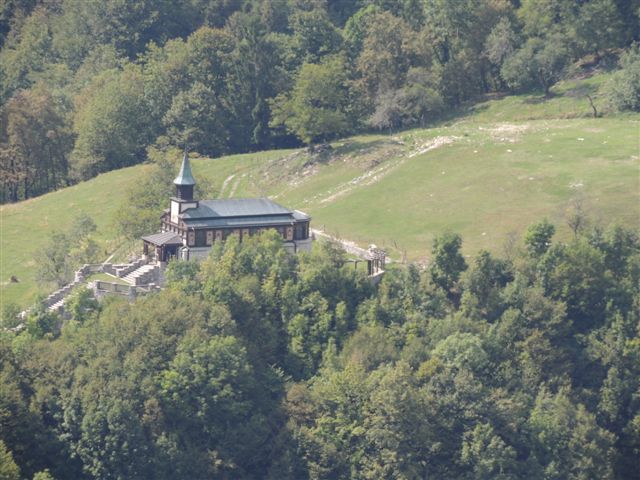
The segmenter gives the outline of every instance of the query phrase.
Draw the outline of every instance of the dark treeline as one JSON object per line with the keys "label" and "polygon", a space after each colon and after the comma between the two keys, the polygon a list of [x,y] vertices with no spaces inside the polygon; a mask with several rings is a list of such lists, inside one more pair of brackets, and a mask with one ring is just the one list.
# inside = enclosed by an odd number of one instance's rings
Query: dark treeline
{"label": "dark treeline", "polygon": [[391,268],[376,288],[331,244],[316,244],[313,253],[294,257],[285,252],[278,237],[268,233],[239,245],[235,239],[217,245],[204,263],[178,262],[169,265],[166,290],[133,303],[111,299],[99,305],[83,290],[70,303],[71,320],[65,322],[41,309],[32,313],[23,332],[0,334],[0,477],[8,479],[174,479],[178,478],[275,479],[563,479],[637,479],[640,448],[640,238],[622,227],[576,231],[575,239],[565,244],[554,241],[554,226],[542,221],[528,229],[521,246],[512,245],[502,258],[482,251],[468,261],[460,254],[461,237],[445,233],[433,243],[433,263],[423,271],[413,266]]}
{"label": "dark treeline", "polygon": [[[538,89],[546,93],[577,59],[590,54],[593,64],[612,62],[610,55],[640,39],[639,0],[455,0],[135,0],[7,0],[0,4],[0,202],[25,199],[107,171],[144,161],[149,144],[186,146],[206,156],[316,142],[368,128],[393,128],[423,124],[480,93],[505,90]],[[640,109],[640,59],[634,49],[621,62],[626,73],[610,85],[611,104],[616,108]]]}

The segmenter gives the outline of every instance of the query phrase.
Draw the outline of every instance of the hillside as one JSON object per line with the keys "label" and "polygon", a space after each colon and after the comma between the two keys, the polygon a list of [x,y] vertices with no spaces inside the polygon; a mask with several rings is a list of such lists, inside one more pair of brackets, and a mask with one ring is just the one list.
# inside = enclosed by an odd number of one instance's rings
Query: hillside
{"label": "hillside", "polygon": [[[520,234],[528,225],[545,217],[557,225],[560,239],[570,235],[565,218],[575,202],[580,202],[591,221],[604,225],[615,222],[637,227],[640,222],[639,146],[640,115],[632,114],[593,119],[585,94],[596,89],[608,76],[603,74],[584,80],[559,83],[553,90],[555,95],[547,100],[536,94],[494,98],[476,104],[447,121],[429,128],[386,134],[356,136],[334,143],[330,153],[311,155],[305,150],[278,150],[213,159],[198,158],[193,161],[195,178],[209,178],[219,197],[268,196],[283,204],[312,214],[312,226],[365,246],[371,242],[388,249],[392,258],[419,261],[428,260],[432,238],[446,230],[458,231],[465,240],[464,250],[469,256],[481,248],[499,252],[514,234]],[[98,227],[96,235],[106,258],[117,246],[112,217],[128,187],[144,175],[148,167],[143,165],[111,172],[77,185],[27,201],[0,207],[2,233],[1,286],[2,302],[16,302],[24,306],[36,293],[33,259],[52,231],[65,229],[80,210],[92,216]],[[13,274],[20,283],[8,283]]]}

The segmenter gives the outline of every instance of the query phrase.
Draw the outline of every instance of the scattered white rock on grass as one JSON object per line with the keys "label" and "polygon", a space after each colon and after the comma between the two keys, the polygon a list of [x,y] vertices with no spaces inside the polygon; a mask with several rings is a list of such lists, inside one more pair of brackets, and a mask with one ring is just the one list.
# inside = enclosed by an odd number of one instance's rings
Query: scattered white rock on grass
{"label": "scattered white rock on grass", "polygon": [[415,156],[423,154],[429,151],[440,147],[446,145],[450,144],[461,137],[453,136],[439,136],[425,143],[413,151],[408,154],[408,157],[411,158]]}

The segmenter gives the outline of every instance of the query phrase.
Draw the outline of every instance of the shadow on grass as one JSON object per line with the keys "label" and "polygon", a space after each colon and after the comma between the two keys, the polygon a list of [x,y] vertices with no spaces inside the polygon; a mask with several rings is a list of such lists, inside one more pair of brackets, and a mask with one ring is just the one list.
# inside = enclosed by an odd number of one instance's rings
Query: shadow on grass
{"label": "shadow on grass", "polygon": [[548,93],[549,94],[538,96],[534,96],[528,97],[523,100],[523,103],[529,105],[536,105],[545,103],[550,100],[557,98],[563,95],[558,95],[552,92]]}
{"label": "shadow on grass", "polygon": [[573,98],[585,98],[589,95],[593,96],[597,93],[599,89],[599,85],[587,84],[583,84],[567,90],[559,95],[561,96]]}

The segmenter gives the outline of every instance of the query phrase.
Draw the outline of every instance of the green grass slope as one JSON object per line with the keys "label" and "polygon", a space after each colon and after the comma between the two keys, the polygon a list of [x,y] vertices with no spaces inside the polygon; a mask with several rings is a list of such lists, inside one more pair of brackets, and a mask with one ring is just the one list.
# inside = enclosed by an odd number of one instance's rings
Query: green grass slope
{"label": "green grass slope", "polygon": [[[211,196],[228,197],[268,196],[285,205],[305,211],[313,216],[312,226],[363,245],[375,243],[388,249],[392,257],[423,261],[428,258],[433,237],[448,229],[463,235],[465,253],[473,254],[480,248],[498,251],[515,235],[520,235],[527,226],[546,217],[558,226],[558,238],[569,238],[566,218],[574,203],[579,201],[592,221],[604,225],[615,221],[637,228],[640,224],[640,115],[621,115],[590,119],[591,109],[585,95],[594,95],[598,106],[597,90],[607,75],[561,83],[554,88],[555,97],[545,99],[532,94],[489,99],[476,104],[453,119],[435,127],[382,135],[362,135],[334,143],[332,153],[312,155],[303,150],[284,150],[230,156],[219,159],[194,159],[195,178],[208,178],[215,189]],[[129,185],[145,174],[146,166],[138,166],[102,175],[85,183],[18,204],[0,207],[0,221],[2,248],[0,261],[0,302],[28,303],[36,292],[33,259],[53,229],[66,230],[78,210],[92,215],[98,226],[97,238],[107,254],[116,244],[112,217]],[[19,284],[7,282],[12,274],[21,279]]]}
{"label": "green grass slope", "polygon": [[[45,244],[49,235],[54,231],[66,231],[77,214],[83,212],[91,216],[97,225],[96,239],[103,249],[105,258],[116,242],[112,218],[121,200],[121,196],[149,167],[137,166],[106,173],[86,182],[19,203],[0,206],[0,303],[9,302],[17,302],[22,305],[33,298],[37,291],[35,279],[35,258],[38,252]],[[10,276],[16,276],[20,283],[9,283]]]}

